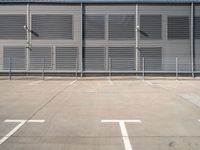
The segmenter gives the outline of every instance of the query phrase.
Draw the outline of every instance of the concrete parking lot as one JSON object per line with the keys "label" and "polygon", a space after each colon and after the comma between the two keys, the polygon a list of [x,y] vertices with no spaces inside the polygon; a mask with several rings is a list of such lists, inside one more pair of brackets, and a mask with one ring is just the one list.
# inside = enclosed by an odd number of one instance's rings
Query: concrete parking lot
{"label": "concrete parking lot", "polygon": [[73,79],[49,80],[0,80],[0,150],[200,150],[200,80],[156,80],[114,79],[110,80],[106,78],[98,79],[81,79],[71,78]]}

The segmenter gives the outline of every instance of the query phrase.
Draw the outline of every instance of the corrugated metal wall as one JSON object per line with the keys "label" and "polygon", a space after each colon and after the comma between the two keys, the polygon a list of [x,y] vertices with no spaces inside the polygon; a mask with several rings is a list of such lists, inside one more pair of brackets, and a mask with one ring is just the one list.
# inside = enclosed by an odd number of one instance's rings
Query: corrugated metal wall
{"label": "corrugated metal wall", "polygon": [[[31,4],[28,15],[26,5],[19,5],[0,5],[0,71],[7,71],[9,68],[9,63],[11,56],[13,64],[12,69],[20,71],[40,71],[44,68],[50,72],[73,72],[77,71],[90,72],[139,72],[143,70],[143,64],[146,70],[152,72],[176,72],[176,60],[178,57],[178,66],[179,72],[186,72],[191,73],[192,69],[191,56],[190,18],[191,6],[187,4],[140,4],[138,9],[139,35],[139,50],[136,49],[136,15],[135,4],[85,4],[82,11],[80,4],[44,5]],[[195,71],[200,71],[200,9],[200,5],[195,5],[195,17],[194,22],[195,28],[195,43],[194,64]],[[27,44],[26,39],[30,39],[30,50],[26,49]],[[24,27],[26,25],[31,29],[28,35]],[[145,65],[141,60],[144,58]],[[83,22],[80,21],[83,17]]]}

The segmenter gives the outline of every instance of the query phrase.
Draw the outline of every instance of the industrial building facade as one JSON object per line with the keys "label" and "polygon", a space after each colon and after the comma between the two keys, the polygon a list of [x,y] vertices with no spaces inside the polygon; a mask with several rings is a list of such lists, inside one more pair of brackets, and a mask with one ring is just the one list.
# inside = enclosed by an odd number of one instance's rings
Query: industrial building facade
{"label": "industrial building facade", "polygon": [[75,72],[82,73],[106,73],[110,72],[117,73],[139,73],[143,71],[147,72],[166,73],[175,73],[178,68],[179,73],[188,73],[193,75],[200,72],[200,1],[190,0],[144,1],[129,0],[121,1],[83,0],[85,1],[54,0],[50,1],[32,0],[27,1],[23,0],[16,0],[12,1],[0,0],[0,72],[8,72],[11,68],[13,72],[40,72],[45,69],[45,72],[62,73],[71,73]]}

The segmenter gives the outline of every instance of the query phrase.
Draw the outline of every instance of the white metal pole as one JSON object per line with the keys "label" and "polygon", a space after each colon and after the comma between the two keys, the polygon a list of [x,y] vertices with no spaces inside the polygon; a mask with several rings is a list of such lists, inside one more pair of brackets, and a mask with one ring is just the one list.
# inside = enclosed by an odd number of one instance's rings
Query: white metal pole
{"label": "white metal pole", "polygon": [[83,4],[81,1],[81,16],[80,17],[81,25],[80,29],[81,27],[80,31],[81,29],[80,33],[81,35],[80,48],[81,46],[80,55],[80,61],[81,59],[80,63],[81,62],[80,66],[81,64],[80,70],[81,68],[81,78],[83,75]]}
{"label": "white metal pole", "polygon": [[29,36],[30,31],[29,27],[30,17],[30,6],[28,2],[27,5],[27,12],[26,16],[27,14],[26,19],[26,29],[25,27],[26,31],[26,37],[27,35],[26,39],[26,43],[27,57],[27,61],[26,59],[27,63],[27,67],[26,68],[28,72],[29,68],[29,53],[30,39],[30,34]]}
{"label": "white metal pole", "polygon": [[191,29],[190,33],[192,34],[189,36],[191,36],[190,40],[191,38],[191,43],[190,41],[191,45],[190,43],[191,49],[191,61],[192,73],[192,77],[194,77],[194,5],[195,4],[191,3],[191,13],[190,17],[191,19],[190,18],[191,22],[190,20],[191,24],[190,26],[192,27],[190,27]]}
{"label": "white metal pole", "polygon": [[136,21],[135,25],[136,31],[135,29],[136,33],[135,31],[136,43],[136,71],[138,71],[138,62],[139,48],[139,20],[138,22],[139,15],[138,8],[138,4],[136,4]]}

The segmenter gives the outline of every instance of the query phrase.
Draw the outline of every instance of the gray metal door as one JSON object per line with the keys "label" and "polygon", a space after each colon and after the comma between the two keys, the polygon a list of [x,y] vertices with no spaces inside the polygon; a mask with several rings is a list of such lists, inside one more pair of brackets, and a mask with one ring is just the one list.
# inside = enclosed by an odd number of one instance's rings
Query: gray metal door
{"label": "gray metal door", "polygon": [[78,48],[76,47],[56,47],[56,70],[60,70],[75,71],[78,69]]}
{"label": "gray metal door", "polygon": [[52,48],[50,47],[33,47],[30,52],[30,70],[42,70],[44,68],[46,70],[51,70],[52,68]]}
{"label": "gray metal door", "polygon": [[11,68],[14,70],[25,70],[26,68],[26,62],[27,60],[26,55],[26,51],[25,47],[11,46],[6,46],[5,48],[4,46],[3,55],[3,67],[5,70],[10,68],[10,62],[11,64]]}
{"label": "gray metal door", "polygon": [[84,70],[87,71],[105,71],[105,48],[103,47],[85,47],[84,50],[84,57],[83,55],[84,63]]}
{"label": "gray metal door", "polygon": [[109,70],[116,71],[135,71],[135,48],[133,47],[109,47]]}

